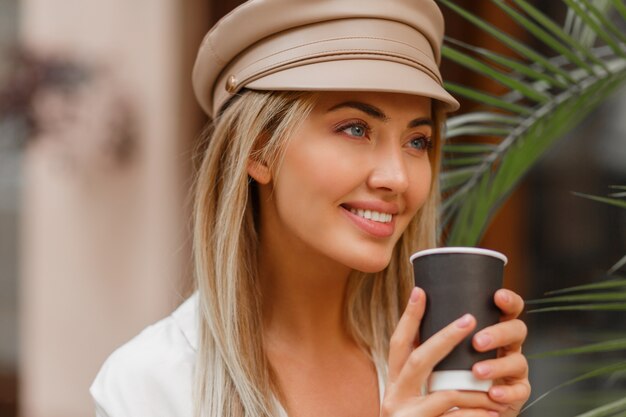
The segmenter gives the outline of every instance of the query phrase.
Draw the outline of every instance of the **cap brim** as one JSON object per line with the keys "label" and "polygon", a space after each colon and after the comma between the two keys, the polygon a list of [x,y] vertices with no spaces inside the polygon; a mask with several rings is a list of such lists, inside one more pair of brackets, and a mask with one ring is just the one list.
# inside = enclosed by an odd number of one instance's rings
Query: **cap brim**
{"label": "cap brim", "polygon": [[426,74],[413,67],[396,62],[380,60],[351,59],[320,62],[284,69],[264,76],[246,84],[246,88],[257,90],[314,91],[374,91],[412,94],[431,98],[442,102],[446,112],[451,112],[459,109],[459,103],[441,85]]}

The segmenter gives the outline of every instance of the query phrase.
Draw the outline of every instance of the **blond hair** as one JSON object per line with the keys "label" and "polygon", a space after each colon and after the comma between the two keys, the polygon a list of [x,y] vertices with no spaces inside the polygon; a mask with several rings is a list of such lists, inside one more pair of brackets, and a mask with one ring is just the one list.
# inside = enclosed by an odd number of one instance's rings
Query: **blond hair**
{"label": "blond hair", "polygon": [[[247,173],[248,158],[258,158],[274,169],[279,165],[287,140],[315,106],[316,93],[245,91],[224,110],[205,134],[207,145],[196,179],[194,209],[193,250],[196,284],[199,294],[199,341],[194,386],[195,417],[268,417],[277,415],[275,397],[281,398],[279,387],[263,348],[261,313],[262,300],[257,278],[257,239],[255,188]],[[413,250],[435,246],[439,162],[441,149],[440,139],[441,117],[437,115],[433,137],[434,147],[430,155],[433,174],[430,197],[409,225],[396,246],[390,263],[386,269],[376,274],[354,272],[349,279],[345,314],[346,326],[359,344],[369,352],[380,369],[384,369],[388,350],[388,342],[413,285],[409,256]]]}

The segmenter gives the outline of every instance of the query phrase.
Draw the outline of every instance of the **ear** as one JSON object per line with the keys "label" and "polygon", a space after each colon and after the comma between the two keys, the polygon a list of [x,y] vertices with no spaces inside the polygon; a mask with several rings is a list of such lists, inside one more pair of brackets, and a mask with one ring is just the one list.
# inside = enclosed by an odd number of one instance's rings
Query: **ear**
{"label": "ear", "polygon": [[268,166],[262,161],[251,158],[248,159],[247,170],[248,174],[258,183],[266,185],[271,181],[272,177],[271,172]]}

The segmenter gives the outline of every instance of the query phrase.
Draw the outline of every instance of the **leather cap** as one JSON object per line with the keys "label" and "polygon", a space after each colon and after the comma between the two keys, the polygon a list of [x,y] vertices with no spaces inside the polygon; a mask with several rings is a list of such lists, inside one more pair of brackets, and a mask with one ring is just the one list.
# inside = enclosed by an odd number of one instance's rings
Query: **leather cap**
{"label": "leather cap", "polygon": [[206,35],[199,49],[193,72],[193,88],[200,105],[209,116],[215,117],[227,101],[243,88],[258,90],[303,91],[374,91],[408,93],[433,98],[443,103],[443,108],[448,111],[455,111],[460,105],[444,88],[439,69],[444,26],[443,17],[434,0],[250,0],[237,8],[220,20]]}

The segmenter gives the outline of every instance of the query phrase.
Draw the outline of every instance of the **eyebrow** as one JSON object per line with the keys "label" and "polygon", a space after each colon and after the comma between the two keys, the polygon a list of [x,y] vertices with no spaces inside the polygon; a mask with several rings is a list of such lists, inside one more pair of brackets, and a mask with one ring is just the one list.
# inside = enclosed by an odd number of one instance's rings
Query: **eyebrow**
{"label": "eyebrow", "polygon": [[[359,110],[375,118],[386,123],[389,119],[381,109],[367,103],[356,101],[347,101],[338,104],[330,108],[327,112],[335,111],[344,108],[351,108]],[[422,118],[417,118],[409,122],[407,126],[409,128],[413,128],[425,125],[433,127],[433,121],[428,117],[420,117]]]}

